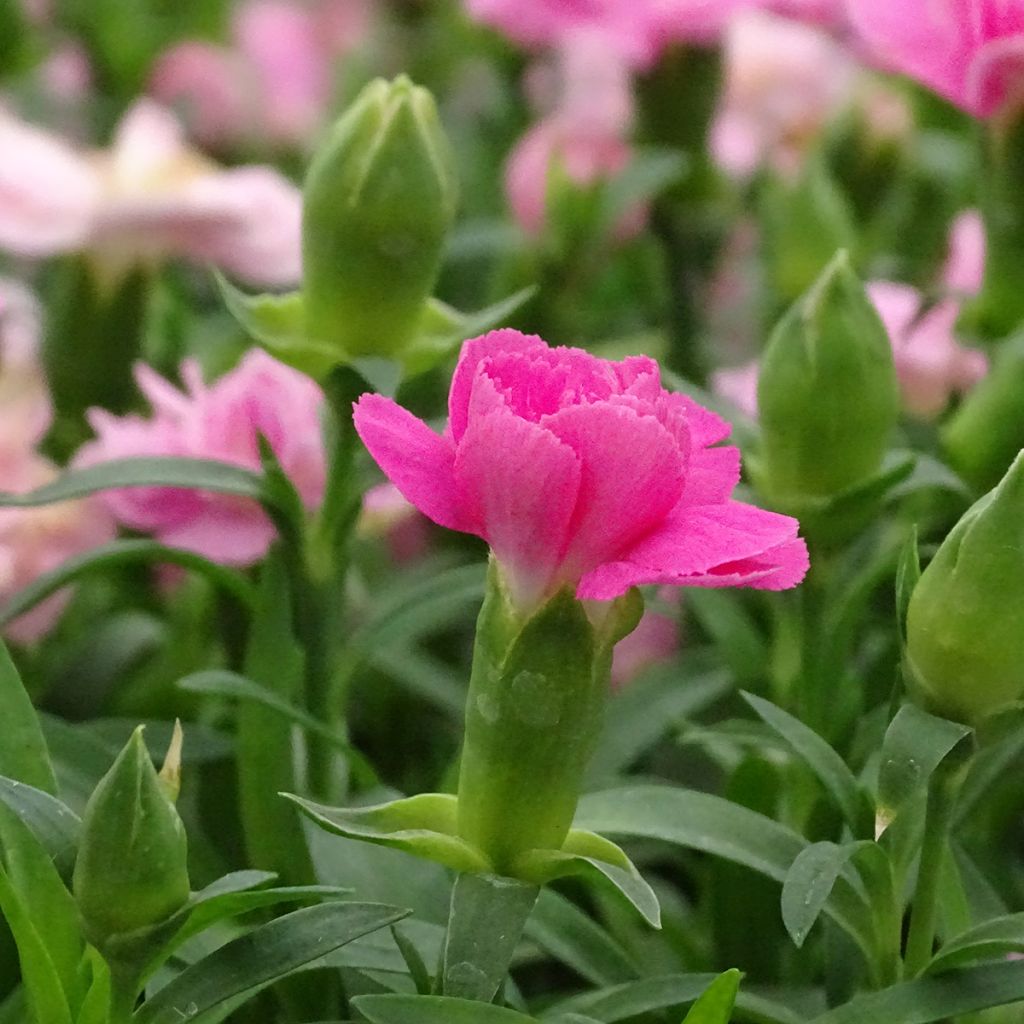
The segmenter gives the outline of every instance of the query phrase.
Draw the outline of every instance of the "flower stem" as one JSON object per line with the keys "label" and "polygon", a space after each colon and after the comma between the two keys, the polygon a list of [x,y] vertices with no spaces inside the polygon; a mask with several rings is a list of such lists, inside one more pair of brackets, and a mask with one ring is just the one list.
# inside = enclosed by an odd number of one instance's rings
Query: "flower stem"
{"label": "flower stem", "polygon": [[925,821],[916,886],[913,899],[909,933],[904,959],[904,973],[907,978],[916,977],[926,967],[932,956],[938,916],[938,899],[943,867],[948,850],[948,839],[957,797],[964,774],[964,762],[954,755],[937,768],[929,786]]}

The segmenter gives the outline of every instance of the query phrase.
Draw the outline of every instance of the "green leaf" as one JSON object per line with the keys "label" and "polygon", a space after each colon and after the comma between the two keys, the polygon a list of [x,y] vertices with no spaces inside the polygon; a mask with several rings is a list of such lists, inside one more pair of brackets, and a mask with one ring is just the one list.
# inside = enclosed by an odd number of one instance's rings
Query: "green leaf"
{"label": "green leaf", "polygon": [[0,801],[22,821],[31,832],[54,865],[61,876],[68,877],[73,867],[81,824],[79,817],[58,799],[41,790],[5,777],[0,777]]}
{"label": "green leaf", "polygon": [[736,999],[742,974],[737,969],[731,969],[718,976],[701,995],[691,1008],[682,1024],[729,1024]]}
{"label": "green leaf", "polygon": [[[568,1014],[581,1014],[604,1024],[608,1024],[695,1002],[718,979],[715,974],[702,973],[698,974],[676,974],[649,978],[571,997],[556,1003],[545,1012],[543,1017],[545,1021],[554,1021]],[[736,1006],[744,1020],[752,1020],[764,1024],[806,1024],[806,1016],[798,1015],[788,1008],[763,997],[740,993],[736,1000]]]}
{"label": "green leaf", "polygon": [[250,998],[277,981],[294,973],[359,937],[389,925],[406,916],[406,911],[378,904],[333,902],[296,911],[275,920],[228,943],[186,969],[148,1000],[134,1015],[133,1024],[179,1024],[183,1020],[199,1020],[202,1015],[225,1005],[238,1006],[240,1000]]}
{"label": "green leaf", "polygon": [[245,606],[251,606],[253,599],[252,589],[244,577],[236,571],[184,550],[165,546],[155,541],[133,539],[116,541],[90,550],[67,560],[54,569],[37,577],[33,581],[13,595],[0,610],[0,626],[6,625],[64,587],[95,572],[104,572],[114,567],[139,563],[154,563],[180,566],[197,572]]}
{"label": "green leaf", "polygon": [[219,669],[197,671],[177,681],[177,687],[189,692],[234,699],[255,704],[272,712],[283,719],[323,738],[350,757],[360,760],[364,772],[375,773],[372,767],[351,745],[345,736],[327,726],[300,708],[286,701],[273,691],[238,673]]}
{"label": "green leaf", "polygon": [[687,595],[687,612],[694,616],[704,632],[713,639],[722,659],[737,680],[745,682],[762,677],[770,657],[766,636],[754,620],[739,594],[719,589],[693,588]]}
{"label": "green leaf", "polygon": [[529,1024],[536,1019],[515,1011],[485,1003],[441,996],[365,995],[353,999],[353,1004],[371,1024]]}
{"label": "green leaf", "polygon": [[573,970],[581,977],[597,986],[611,985],[635,979],[640,972],[629,955],[610,934],[573,903],[552,889],[544,888],[526,927],[526,935],[540,947]]}
{"label": "green leaf", "polygon": [[[711,794],[660,786],[634,786],[583,796],[575,823],[600,833],[651,838],[716,855],[745,866],[783,883],[794,860],[807,844],[799,835],[769,818]],[[858,943],[867,958],[871,956],[873,944],[862,901],[844,881],[840,880],[824,910]]]}
{"label": "green leaf", "polygon": [[852,856],[857,852],[858,843],[840,845],[824,840],[810,845],[799,854],[790,868],[782,890],[781,907],[783,921],[795,945],[800,949],[823,909],[838,879]]}
{"label": "green leaf", "polygon": [[52,795],[57,794],[57,786],[47,747],[41,729],[38,717],[5,644],[0,639],[0,719],[3,723],[3,741],[0,745],[0,774],[35,787]]}
{"label": "green leaf", "polygon": [[441,995],[491,1003],[508,973],[509,965],[540,890],[538,886],[495,875],[460,874],[453,888],[446,938],[443,950]]}
{"label": "green leaf", "polygon": [[[612,696],[597,749],[588,768],[588,779],[610,782],[622,773],[680,721],[709,705],[733,690],[733,681],[729,673],[718,669],[698,671],[693,675],[682,675],[677,664],[657,667]],[[688,652],[688,659],[696,659],[697,652]]]}
{"label": "green leaf", "polygon": [[926,970],[930,974],[936,974],[977,960],[1004,959],[1010,953],[1024,953],[1024,913],[1014,913],[990,920],[971,928],[947,941],[935,955]]}
{"label": "green leaf", "polygon": [[140,457],[114,460],[100,464],[68,471],[53,481],[25,494],[0,493],[0,507],[37,507],[87,496],[108,489],[128,487],[171,487],[207,490],[260,501],[263,497],[263,483],[260,475],[235,465],[212,460],[178,457]]}
{"label": "green leaf", "polygon": [[907,611],[912,593],[921,575],[920,557],[918,547],[917,528],[914,524],[901,553],[896,575],[896,602],[897,618],[901,640],[905,636]]}
{"label": "green leaf", "polygon": [[17,947],[26,999],[35,1021],[50,1024],[72,1024],[71,1014],[60,976],[33,918],[31,909],[18,893],[5,871],[0,867],[0,910],[13,935]]}
{"label": "green leaf", "polygon": [[927,976],[859,997],[812,1020],[811,1024],[933,1024],[965,1014],[1024,1000],[1024,960],[984,965],[950,972],[937,977]]}
{"label": "green leaf", "polygon": [[345,837],[405,851],[459,871],[489,873],[494,869],[481,852],[458,836],[456,826],[457,802],[454,796],[446,794],[423,794],[369,807],[355,808],[334,808],[312,802],[292,794],[283,794],[318,825],[327,831]]}
{"label": "green leaf", "polygon": [[854,775],[840,756],[817,732],[774,704],[751,693],[743,692],[742,696],[765,723],[775,730],[812,771],[835,802],[855,835],[870,834],[870,806]]}
{"label": "green leaf", "polygon": [[515,865],[516,875],[542,884],[552,880],[577,874],[589,875],[611,883],[641,914],[647,922],[656,928],[660,928],[660,908],[657,897],[621,848],[606,838],[589,831],[571,829],[560,850],[532,850],[517,858]]}
{"label": "green leaf", "polygon": [[601,234],[612,232],[622,217],[635,207],[652,199],[659,193],[679,180],[687,169],[687,157],[679,150],[646,146],[635,150],[632,159],[622,173],[613,177],[603,189],[596,227]]}
{"label": "green leaf", "polygon": [[907,803],[924,789],[936,768],[972,732],[967,726],[931,715],[909,703],[901,708],[891,723],[883,740],[878,779],[878,792],[876,816],[876,835],[880,835]]}

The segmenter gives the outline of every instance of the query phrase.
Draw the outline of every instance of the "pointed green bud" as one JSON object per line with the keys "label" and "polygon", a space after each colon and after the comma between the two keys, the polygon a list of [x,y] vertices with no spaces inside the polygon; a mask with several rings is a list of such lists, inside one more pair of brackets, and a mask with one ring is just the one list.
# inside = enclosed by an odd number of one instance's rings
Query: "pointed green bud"
{"label": "pointed green bud", "polygon": [[312,342],[337,349],[340,357],[396,355],[411,341],[437,278],[443,246],[454,217],[457,194],[454,160],[431,94],[402,75],[391,83],[378,79],[367,86],[333,128],[312,161],[304,188],[303,247],[306,330]]}
{"label": "pointed green bud", "polygon": [[980,492],[995,486],[1024,442],[1024,335],[1020,334],[1000,345],[995,353],[989,374],[976,385],[941,431],[943,446],[949,462],[956,471]]}
{"label": "pointed green bud", "polygon": [[913,685],[926,707],[938,714],[969,723],[1024,696],[1024,470],[1024,452],[1020,453],[1001,483],[969,509],[947,537],[917,583],[910,600],[907,616],[907,654]]}
{"label": "pointed green bud", "polygon": [[880,319],[843,251],[834,257],[812,288],[786,313],[773,332],[762,360],[758,389],[758,404],[762,441],[759,481],[768,496],[782,508],[798,508],[802,501],[831,497],[859,484],[878,471],[898,417],[899,395],[890,341]]}
{"label": "pointed green bud", "polygon": [[90,941],[102,951],[112,939],[161,923],[185,904],[190,894],[185,830],[171,795],[176,789],[177,766],[181,745],[173,741],[163,776],[157,776],[139,727],[96,788],[84,811],[81,840],[73,878],[74,894]]}

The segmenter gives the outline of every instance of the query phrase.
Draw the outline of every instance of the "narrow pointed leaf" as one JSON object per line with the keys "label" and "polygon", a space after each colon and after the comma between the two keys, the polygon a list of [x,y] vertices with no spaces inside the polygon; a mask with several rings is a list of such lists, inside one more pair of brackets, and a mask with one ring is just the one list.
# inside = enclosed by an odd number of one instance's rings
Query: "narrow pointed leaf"
{"label": "narrow pointed leaf", "polygon": [[366,995],[353,999],[353,1004],[371,1024],[528,1024],[536,1019],[513,1010],[475,1001],[440,996]]}
{"label": "narrow pointed leaf", "polygon": [[984,922],[954,937],[945,943],[934,956],[927,969],[929,974],[937,974],[973,961],[1005,959],[1009,954],[1024,954],[1024,913],[1015,913]]}
{"label": "narrow pointed leaf", "polygon": [[57,786],[47,747],[38,717],[5,644],[0,639],[0,719],[3,723],[3,741],[0,745],[0,774],[35,787],[52,795],[57,794]]}
{"label": "narrow pointed leaf", "polygon": [[735,1004],[742,974],[737,970],[731,969],[718,976],[701,995],[684,1018],[683,1024],[729,1024]]}
{"label": "narrow pointed leaf", "polygon": [[288,914],[232,941],[186,969],[138,1009],[133,1018],[134,1024],[179,1024],[224,1006],[237,1006],[275,982],[296,972],[359,937],[389,925],[407,915],[406,911],[384,905],[340,902],[323,904]]}
{"label": "narrow pointed leaf", "polygon": [[0,801],[27,826],[62,876],[68,876],[74,863],[81,823],[77,815],[59,800],[42,790],[5,777],[0,777]]}

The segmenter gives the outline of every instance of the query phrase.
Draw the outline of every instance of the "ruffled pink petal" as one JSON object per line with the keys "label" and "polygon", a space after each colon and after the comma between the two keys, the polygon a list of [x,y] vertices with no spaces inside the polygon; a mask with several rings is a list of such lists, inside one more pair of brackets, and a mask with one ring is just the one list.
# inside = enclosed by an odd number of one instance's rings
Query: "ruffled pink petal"
{"label": "ruffled pink petal", "polygon": [[455,468],[460,507],[478,526],[475,530],[488,541],[499,561],[509,570],[518,599],[527,603],[540,596],[552,580],[567,545],[573,516],[580,493],[581,465],[573,449],[543,427],[514,415],[490,381],[483,377],[474,390],[474,412],[458,446]]}
{"label": "ruffled pink petal", "polygon": [[454,372],[449,395],[449,419],[448,430],[453,440],[458,443],[464,433],[468,421],[470,400],[479,364],[490,356],[510,352],[526,352],[537,349],[547,350],[546,342],[534,335],[525,335],[513,329],[500,329],[466,341],[463,345],[458,363]]}
{"label": "ruffled pink petal", "polygon": [[541,420],[542,426],[575,451],[582,468],[578,500],[570,531],[572,540],[564,558],[566,578],[575,578],[603,562],[613,558],[655,527],[675,505],[682,494],[686,453],[682,452],[671,433],[652,415],[643,416],[628,407],[600,402],[594,404],[569,406]]}
{"label": "ruffled pink petal", "polygon": [[654,583],[699,586],[750,586],[760,589],[783,589],[796,585],[805,575],[809,565],[806,545],[797,537],[798,523],[793,518],[732,501],[718,505],[676,509],[659,529],[633,547],[623,558],[600,566],[583,577],[576,595],[584,599],[609,600],[624,593],[632,586]]}
{"label": "ruffled pink petal", "polygon": [[390,399],[374,394],[366,394],[354,405],[354,421],[356,429],[370,453],[387,476],[410,502],[435,523],[450,529],[473,532],[473,525],[459,505],[454,471],[455,447],[448,436],[438,436],[422,421]]}
{"label": "ruffled pink petal", "polygon": [[735,445],[697,450],[692,453],[687,468],[680,504],[688,506],[713,505],[728,501],[740,479],[741,469],[741,452]]}
{"label": "ruffled pink petal", "polygon": [[965,86],[966,98],[969,107],[980,116],[987,117],[996,113],[1009,98],[1019,98],[1021,84],[1024,79],[1024,33],[1006,37],[994,40],[981,47],[975,55],[968,69]]}

